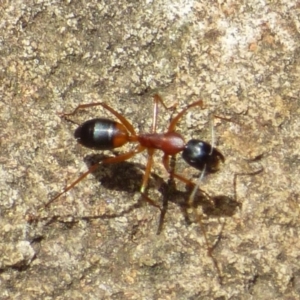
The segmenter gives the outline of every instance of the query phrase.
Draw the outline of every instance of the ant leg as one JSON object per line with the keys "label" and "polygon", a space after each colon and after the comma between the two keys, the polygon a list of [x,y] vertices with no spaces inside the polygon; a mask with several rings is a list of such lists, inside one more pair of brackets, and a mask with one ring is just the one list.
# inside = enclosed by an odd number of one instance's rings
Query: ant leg
{"label": "ant leg", "polygon": [[89,174],[95,171],[99,166],[99,164],[94,164],[96,165],[93,165],[84,173],[68,186],[67,187],[63,189],[63,191],[58,194],[53,198],[45,204],[45,207],[47,207],[57,199],[61,196],[67,192],[80,182],[82,180]]}
{"label": "ant leg", "polygon": [[[218,243],[221,237],[220,234],[218,237],[216,241],[211,245],[208,238],[206,229],[205,228],[202,219],[202,214],[204,213],[198,214],[194,209],[194,214],[197,220],[203,234],[204,238],[207,248],[207,253],[208,255],[211,259],[216,271],[218,275],[219,283],[222,284],[223,278],[220,267],[219,266],[216,258],[214,257],[213,252],[214,249]],[[205,164],[193,189],[188,201],[189,205],[193,205],[197,191],[200,190],[200,184],[204,178],[207,166],[207,164]],[[213,114],[210,118],[211,136],[211,150],[209,154],[210,155],[212,155],[215,144],[214,118]],[[225,226],[225,221],[221,224],[221,228],[220,233],[222,233]],[[214,201],[209,197],[213,206],[214,206]]]}
{"label": "ant leg", "polygon": [[142,184],[140,190],[141,193],[144,194],[146,190],[149,178],[150,177],[150,173],[153,161],[153,157],[154,149],[148,149],[148,158],[145,172],[143,178]]}
{"label": "ant leg", "polygon": [[[177,124],[179,120],[184,114],[185,112],[191,108],[197,106],[201,106],[199,107],[203,108],[203,101],[201,100],[199,100],[189,105],[179,113],[178,114],[176,117],[171,120],[169,127],[167,132],[171,132],[174,131]],[[170,109],[170,107],[167,107],[160,96],[157,94],[154,95],[154,100],[156,104],[159,102],[163,105],[165,109]],[[155,118],[156,120],[156,115]]]}
{"label": "ant leg", "polygon": [[[233,121],[230,119],[223,117],[211,114],[210,117],[211,136],[211,149],[209,155],[213,155],[213,152],[215,148],[215,137],[214,122],[214,118],[216,118],[227,121],[228,122],[238,123]],[[189,202],[192,203],[194,198],[196,194],[197,189],[199,189],[201,181],[202,181],[205,175],[205,172],[207,168],[207,165],[205,164],[203,169],[199,176],[199,177],[195,186],[189,198]],[[234,179],[234,182],[236,182],[236,176]],[[241,175],[245,175],[247,174],[243,174]]]}
{"label": "ant leg", "polygon": [[176,108],[176,105],[174,104],[169,107],[167,107],[165,103],[163,101],[162,97],[160,95],[156,94],[152,97],[154,97],[154,101],[157,103],[160,102],[166,110],[171,110]]}
{"label": "ant leg", "polygon": [[[193,182],[186,178],[174,172],[175,165],[170,167],[169,164],[169,158],[166,154],[163,158],[163,165],[170,175],[170,178],[176,178],[180,180],[190,187],[193,187],[193,191],[194,195],[189,197],[189,201],[188,204],[192,206],[192,204],[191,200],[195,201],[194,200],[195,195],[197,191],[199,191],[205,196],[212,201],[210,196],[204,191],[199,188],[199,186]],[[204,237],[205,243],[207,247],[207,251],[208,255],[211,259],[214,266],[218,274],[219,282],[222,283],[222,279],[223,277],[221,271],[215,258],[212,253],[216,244],[215,242],[213,246],[210,246],[210,245],[204,225],[202,221],[202,217],[198,214],[194,213],[196,219],[199,224]],[[205,173],[205,168],[204,167],[204,171],[200,172],[203,177]],[[225,225],[224,223],[222,226],[222,230]],[[164,208],[163,207],[162,213],[164,212]],[[161,229],[160,226],[159,229]]]}
{"label": "ant leg", "polygon": [[160,96],[157,94],[156,94],[152,97],[154,97],[154,100],[157,104],[159,102],[163,105],[166,110],[167,108],[167,110],[172,108],[171,106],[171,108],[166,106],[161,97],[162,96]]}
{"label": "ant leg", "polygon": [[[162,161],[165,168],[169,174],[170,175],[168,183],[169,185],[174,186],[174,178],[175,178],[183,182],[188,186],[191,188],[195,186],[195,183],[194,183],[190,180],[176,173],[175,172],[175,156],[172,156],[172,160],[170,165],[169,161],[169,157],[168,155],[164,155]],[[164,198],[163,207],[161,215],[159,225],[158,232],[159,234],[162,229],[163,223],[165,215],[167,210],[168,204],[168,199]],[[199,189],[203,194],[204,195],[209,197],[206,192],[203,191]]]}
{"label": "ant leg", "polygon": [[[169,163],[169,159],[168,155],[164,155],[162,161],[164,166],[166,170],[170,175],[170,176],[179,180],[186,184],[187,186],[191,188],[195,186],[195,183],[181,175],[180,175],[170,168]],[[199,188],[200,191],[207,196],[208,196],[207,193]]]}
{"label": "ant leg", "polygon": [[214,123],[214,117],[216,116],[211,115],[210,125],[211,129],[211,146],[212,146],[210,154],[211,155],[213,151],[213,149],[215,146],[215,138]]}
{"label": "ant leg", "polygon": [[199,100],[189,105],[179,113],[178,112],[177,116],[172,119],[169,126],[168,131],[169,132],[173,132],[175,129],[177,124],[180,119],[186,112],[188,110],[193,107],[198,106],[200,106],[202,110],[203,108],[203,101],[201,100]]}
{"label": "ant leg", "polygon": [[[203,179],[205,175],[206,169],[206,163],[203,168],[202,172],[201,172],[196,184],[195,185],[192,192],[189,197],[189,204],[193,203],[197,190],[200,189],[200,184]],[[214,147],[215,147],[215,139],[214,122],[214,117],[215,116],[211,115],[210,125],[211,129],[211,150],[209,154],[210,155],[212,155]]]}
{"label": "ant leg", "polygon": [[[143,178],[142,184],[140,190],[141,193],[143,198],[151,205],[160,209],[161,210],[160,206],[153,201],[152,199],[147,196],[146,191],[150,175],[153,162],[153,159],[154,149],[148,149],[148,159],[145,172]],[[152,120],[151,133],[155,133],[156,131],[157,120],[158,112],[158,102],[161,102],[164,107],[166,108],[166,107],[161,98],[158,94],[155,94],[154,97],[153,115]]]}
{"label": "ant leg", "polygon": [[154,100],[153,113],[152,124],[151,133],[155,133],[156,131],[157,118],[158,112],[158,103],[159,99],[161,99],[159,95],[158,97],[157,93],[155,96],[154,94]]}
{"label": "ant leg", "polygon": [[197,190],[201,190],[200,187],[200,183],[203,179],[205,175],[206,168],[206,164],[205,164],[203,169],[200,175],[196,184],[195,184],[193,189],[192,192],[189,197],[188,204],[191,205],[194,201],[194,199],[196,195]]}
{"label": "ant leg", "polygon": [[101,106],[109,111],[117,118],[121,121],[121,122],[132,135],[136,136],[136,133],[133,126],[132,125],[126,118],[109,106],[105,103],[104,103],[98,102],[100,103],[96,103],[82,104],[77,106],[73,112],[69,113],[62,113],[58,114],[63,118],[67,118],[65,117],[74,115],[80,110],[91,107],[97,106]]}
{"label": "ant leg", "polygon": [[115,157],[110,157],[105,159],[99,163],[93,165],[84,173],[68,186],[60,193],[53,198],[48,202],[44,206],[47,207],[62,195],[64,194],[75,186],[89,174],[95,171],[96,171],[100,164],[104,164],[117,163],[124,161],[130,158],[138,153],[143,151],[145,147],[139,146],[137,148],[133,150]]}
{"label": "ant leg", "polygon": [[[160,209],[159,205],[155,203],[152,199],[147,196],[146,191],[150,175],[153,162],[153,159],[154,149],[147,149],[148,154],[148,158],[147,163],[140,190],[142,197],[151,205],[156,207]],[[154,97],[154,105],[153,110],[152,125],[151,132],[154,133],[156,132],[156,127],[158,111],[158,102],[157,97],[159,97],[160,96],[156,95]]]}
{"label": "ant leg", "polygon": [[143,177],[142,184],[140,190],[142,197],[151,205],[160,209],[161,210],[160,206],[153,201],[152,199],[147,196],[146,191],[147,188],[152,166],[153,160],[154,149],[148,149],[148,159],[145,172]]}
{"label": "ant leg", "polygon": [[[153,159],[154,149],[150,148],[147,149],[148,154],[148,158],[146,167],[140,191],[143,194],[141,195],[145,195],[146,190],[150,175],[151,169],[153,163]],[[158,100],[161,98],[157,95],[154,95],[154,102],[153,111],[152,124],[151,133],[155,133],[156,132],[156,128],[158,111]]]}
{"label": "ant leg", "polygon": [[175,161],[175,156],[172,156],[171,159],[170,167],[169,178],[167,185],[167,189],[166,193],[164,193],[163,201],[163,205],[159,221],[159,225],[157,231],[157,236],[162,230],[166,213],[168,209],[168,203],[170,191],[171,190],[175,189],[174,172],[176,160]]}
{"label": "ant leg", "polygon": [[153,116],[152,129],[152,133],[155,133],[156,131],[156,126],[158,111],[158,103],[160,103],[166,110],[170,110],[175,108],[175,106],[173,105],[169,107],[167,107],[163,101],[163,99],[158,94],[154,94],[153,98],[154,102]]}

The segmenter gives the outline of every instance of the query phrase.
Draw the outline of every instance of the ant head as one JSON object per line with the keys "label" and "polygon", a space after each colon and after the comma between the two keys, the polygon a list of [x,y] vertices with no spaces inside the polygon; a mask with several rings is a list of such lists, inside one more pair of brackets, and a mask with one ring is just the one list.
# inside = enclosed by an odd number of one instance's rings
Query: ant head
{"label": "ant head", "polygon": [[210,144],[200,140],[192,139],[185,145],[182,155],[182,158],[190,165],[195,168],[199,170],[203,170],[205,166],[208,173],[213,173],[219,170],[219,162],[224,162],[225,160],[224,156],[217,149],[212,147]]}

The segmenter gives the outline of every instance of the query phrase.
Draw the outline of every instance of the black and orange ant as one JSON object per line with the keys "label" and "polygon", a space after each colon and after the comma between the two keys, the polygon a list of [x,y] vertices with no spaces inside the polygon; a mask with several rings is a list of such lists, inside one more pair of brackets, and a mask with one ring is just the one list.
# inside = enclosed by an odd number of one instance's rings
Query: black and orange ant
{"label": "black and orange ant", "polygon": [[[161,103],[167,110],[168,108],[159,95],[155,94],[154,101],[152,125],[150,133],[145,133],[137,134],[131,123],[123,116],[105,103],[93,103],[78,105],[72,113],[61,113],[60,116],[68,120],[68,117],[74,115],[80,110],[97,106],[101,106],[115,116],[121,123],[105,118],[98,118],[89,120],[80,125],[74,132],[74,136],[79,144],[91,149],[98,150],[112,150],[128,143],[135,143],[138,145],[132,150],[114,157],[109,157],[104,159],[99,163],[91,165],[87,171],[46,204],[48,206],[62,195],[71,189],[88,175],[96,170],[101,165],[124,162],[139,153],[147,149],[148,158],[140,189],[143,198],[151,204],[161,210],[161,214],[157,233],[161,233],[164,217],[167,211],[168,199],[164,197],[163,209],[146,195],[146,191],[150,175],[153,162],[153,157],[155,150],[161,150],[163,153],[162,164],[170,175],[169,182],[171,185],[175,178],[181,181],[191,188],[194,188],[190,198],[192,202],[196,192],[199,188],[199,180],[197,184],[174,171],[175,167],[175,155],[181,152],[183,159],[191,166],[201,171],[201,178],[207,173],[212,173],[218,170],[220,162],[224,162],[224,157],[219,150],[210,144],[204,141],[196,139],[191,139],[186,144],[182,135],[175,131],[176,126],[184,114],[190,109],[197,106],[203,109],[203,101],[199,100],[189,105],[180,112],[171,120],[168,128],[165,133],[156,133],[158,110],[158,104]],[[204,191],[200,191],[203,193],[207,196]],[[170,163],[170,155],[172,159]]]}
{"label": "black and orange ant", "polygon": [[105,103],[92,103],[79,105],[72,113],[61,113],[60,116],[66,119],[70,116],[74,115],[80,110],[97,106],[101,106],[115,116],[121,123],[105,118],[97,118],[89,120],[80,125],[74,132],[74,136],[78,143],[88,148],[96,150],[112,150],[128,143],[135,143],[138,145],[132,150],[114,157],[109,157],[104,159],[99,163],[94,164],[76,180],[68,186],[60,193],[50,200],[45,206],[48,206],[62,195],[71,189],[89,174],[93,172],[98,168],[100,164],[107,164],[118,163],[129,159],[138,153],[147,150],[148,158],[140,190],[143,197],[151,204],[161,209],[156,203],[147,196],[146,191],[150,175],[153,162],[153,155],[156,150],[161,150],[163,153],[162,163],[169,174],[171,178],[176,178],[183,182],[189,186],[196,186],[192,181],[176,173],[173,167],[170,167],[170,155],[173,159],[178,153],[182,152],[182,158],[191,166],[202,171],[203,176],[205,172],[212,173],[218,170],[220,162],[224,162],[224,157],[221,152],[210,144],[201,140],[193,139],[185,143],[183,136],[175,131],[176,126],[181,118],[190,108],[198,106],[203,110],[203,101],[199,100],[189,105],[176,115],[171,121],[167,131],[164,133],[156,133],[158,109],[159,102],[167,109],[168,109],[159,95],[155,94],[154,99],[153,117],[152,122],[151,133],[145,133],[137,134],[131,123],[123,116]]}
{"label": "black and orange ant", "polygon": [[[134,143],[137,145],[131,150],[113,157],[107,157],[100,161],[90,166],[89,169],[48,202],[44,205],[47,207],[57,199],[75,186],[89,174],[97,170],[100,165],[105,165],[123,162],[145,150],[147,151],[148,157],[140,189],[141,194],[144,199],[152,205],[160,209],[161,212],[157,234],[161,232],[164,217],[167,211],[168,199],[168,194],[164,195],[162,207],[148,197],[146,192],[151,172],[153,161],[153,157],[155,150],[163,151],[162,164],[169,174],[169,184],[172,185],[175,178],[186,184],[190,193],[188,199],[186,207],[196,207],[197,203],[197,199],[205,199],[213,204],[209,207],[214,209],[214,204],[220,201],[231,199],[225,196],[212,197],[200,188],[200,184],[204,176],[209,173],[213,173],[218,171],[220,163],[225,161],[223,154],[214,147],[214,133],[212,124],[212,142],[208,143],[202,140],[196,139],[191,139],[186,143],[182,135],[175,130],[180,120],[187,111],[195,106],[204,109],[203,101],[199,100],[187,106],[174,117],[171,120],[166,132],[162,133],[156,132],[159,103],[168,109],[159,95],[154,94],[154,102],[152,124],[150,133],[141,133],[137,134],[133,126],[125,117],[103,102],[78,105],[72,113],[60,113],[61,118],[71,121],[67,118],[74,115],[80,110],[97,106],[100,106],[107,110],[118,119],[118,122],[104,118],[97,118],[89,120],[80,125],[74,132],[74,136],[78,143],[88,148],[96,150],[112,150],[128,143]],[[175,172],[175,157],[180,152],[182,157],[187,164],[200,171],[200,176],[196,183]],[[222,282],[222,278],[221,271],[212,253],[215,245],[209,247],[209,243],[206,232],[202,223],[202,217],[196,214],[195,220],[200,224],[207,246],[208,254],[211,258],[217,271],[220,282]],[[242,173],[237,175],[256,175],[258,172],[251,174]],[[234,189],[236,184],[236,175],[234,178]],[[222,117],[214,116],[225,120],[232,121]],[[234,198],[233,203],[236,199],[236,193]]]}

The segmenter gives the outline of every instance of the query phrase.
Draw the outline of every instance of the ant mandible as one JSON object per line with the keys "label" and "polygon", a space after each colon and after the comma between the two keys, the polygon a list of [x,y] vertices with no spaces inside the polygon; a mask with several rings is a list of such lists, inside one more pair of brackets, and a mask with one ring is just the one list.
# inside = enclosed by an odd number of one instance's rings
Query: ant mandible
{"label": "ant mandible", "polygon": [[182,152],[182,158],[191,166],[203,172],[212,173],[217,171],[220,162],[224,162],[224,156],[214,147],[208,143],[197,139],[192,139],[186,143],[182,135],[175,131],[176,126],[184,114],[190,109],[197,106],[203,109],[203,101],[199,100],[189,105],[176,115],[170,122],[168,129],[165,133],[157,133],[156,130],[158,110],[158,105],[159,101],[166,109],[168,109],[159,95],[155,94],[154,99],[152,126],[150,133],[145,133],[137,134],[133,126],[125,117],[103,102],[78,105],[73,112],[60,114],[61,117],[67,119],[68,116],[74,115],[80,110],[96,106],[101,106],[115,116],[119,122],[104,118],[97,118],[89,120],[80,125],[74,132],[74,136],[78,143],[88,148],[96,150],[111,150],[122,146],[128,143],[135,143],[138,145],[132,150],[114,157],[109,157],[104,159],[100,162],[93,165],[84,173],[60,193],[50,200],[45,206],[48,206],[62,195],[71,189],[88,175],[96,170],[100,164],[105,164],[118,163],[129,159],[138,153],[147,150],[148,158],[140,190],[143,197],[149,202],[160,209],[160,207],[146,195],[146,191],[153,162],[153,155],[156,150],[161,150],[163,153],[162,163],[169,174],[171,178],[176,178],[183,182],[189,186],[199,187],[188,179],[176,173],[169,165],[169,157],[175,157],[178,153]]}

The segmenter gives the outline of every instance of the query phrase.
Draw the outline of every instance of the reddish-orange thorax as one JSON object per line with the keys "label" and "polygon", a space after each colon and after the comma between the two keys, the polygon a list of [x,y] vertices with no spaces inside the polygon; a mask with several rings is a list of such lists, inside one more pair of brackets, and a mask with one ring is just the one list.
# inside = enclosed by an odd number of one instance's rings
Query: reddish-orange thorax
{"label": "reddish-orange thorax", "polygon": [[138,136],[138,140],[142,146],[147,147],[145,148],[150,148],[162,150],[165,154],[170,155],[174,155],[180,152],[184,149],[185,143],[183,137],[178,133],[174,132],[170,132],[168,133],[160,134],[158,133],[142,134]]}

